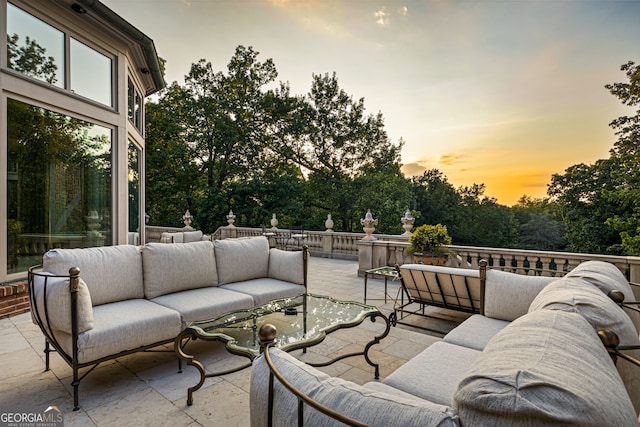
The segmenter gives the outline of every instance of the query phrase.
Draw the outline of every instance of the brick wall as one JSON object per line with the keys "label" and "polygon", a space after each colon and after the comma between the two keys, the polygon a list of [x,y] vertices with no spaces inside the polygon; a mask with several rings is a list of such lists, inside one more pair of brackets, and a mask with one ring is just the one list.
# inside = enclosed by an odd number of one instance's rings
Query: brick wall
{"label": "brick wall", "polygon": [[0,318],[8,317],[26,312],[30,310],[28,284],[27,280],[26,280],[9,283],[0,284]]}

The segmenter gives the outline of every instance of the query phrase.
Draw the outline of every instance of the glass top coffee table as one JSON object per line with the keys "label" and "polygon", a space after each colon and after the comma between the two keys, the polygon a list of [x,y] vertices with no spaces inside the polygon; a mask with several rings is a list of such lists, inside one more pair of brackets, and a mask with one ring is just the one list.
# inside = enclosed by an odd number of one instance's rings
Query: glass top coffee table
{"label": "glass top coffee table", "polygon": [[375,370],[375,378],[379,379],[379,365],[371,361],[368,354],[370,347],[388,335],[390,328],[389,319],[375,307],[355,302],[340,301],[327,297],[308,294],[303,294],[293,297],[275,300],[250,309],[233,311],[212,319],[193,322],[175,339],[174,349],[179,359],[198,369],[201,377],[199,383],[188,389],[187,405],[191,405],[193,401],[193,392],[201,388],[206,378],[232,373],[251,366],[251,362],[236,368],[214,373],[206,373],[203,365],[185,352],[185,348],[189,341],[197,339],[223,342],[230,353],[246,357],[252,360],[260,354],[261,348],[258,333],[260,327],[265,324],[272,324],[277,329],[276,347],[288,351],[307,348],[321,343],[328,334],[339,329],[354,327],[360,324],[367,318],[375,322],[378,317],[382,318],[386,325],[385,330],[365,345],[362,351],[343,355],[324,363],[308,364],[317,367],[329,365],[345,358],[362,355]]}

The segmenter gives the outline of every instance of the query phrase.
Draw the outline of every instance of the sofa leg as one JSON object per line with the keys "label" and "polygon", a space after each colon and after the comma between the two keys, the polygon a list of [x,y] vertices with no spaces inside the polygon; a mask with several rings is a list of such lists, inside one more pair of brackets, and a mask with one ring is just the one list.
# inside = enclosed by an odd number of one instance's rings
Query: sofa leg
{"label": "sofa leg", "polygon": [[80,409],[79,404],[79,389],[80,381],[78,378],[78,368],[74,366],[73,371],[73,382],[70,384],[73,386],[74,402],[74,406],[73,411],[77,411]]}
{"label": "sofa leg", "polygon": [[44,351],[45,355],[45,371],[49,371],[50,367],[50,354],[52,350],[50,348],[50,344],[48,340],[46,338],[45,341],[45,347]]}

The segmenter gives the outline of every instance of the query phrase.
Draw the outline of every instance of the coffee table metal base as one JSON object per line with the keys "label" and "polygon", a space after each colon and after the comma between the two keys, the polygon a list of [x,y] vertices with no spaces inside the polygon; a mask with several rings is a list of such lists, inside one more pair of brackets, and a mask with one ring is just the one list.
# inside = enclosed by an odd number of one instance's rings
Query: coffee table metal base
{"label": "coffee table metal base", "polygon": [[[182,372],[181,365],[182,360],[188,365],[196,368],[200,374],[200,381],[193,386],[188,388],[187,399],[187,405],[193,405],[193,393],[204,385],[205,379],[230,374],[251,367],[253,359],[258,355],[249,352],[237,351],[232,345],[234,341],[223,335],[210,335],[202,334],[198,328],[188,327],[177,336],[174,342],[174,350],[180,361],[180,372]],[[224,342],[226,349],[229,353],[249,358],[250,362],[232,369],[211,373],[206,373],[204,366],[192,356],[184,351],[190,340],[202,339],[207,341]],[[387,316],[378,311],[367,312],[358,323],[344,326],[337,326],[323,334],[316,340],[286,347],[284,351],[288,352],[302,348],[306,353],[306,349],[322,342],[327,334],[335,330],[357,326],[363,322],[368,317],[375,323],[377,318],[381,318],[385,323],[385,330],[380,334],[375,336],[364,347],[362,351],[345,354],[337,357],[327,362],[317,363],[306,363],[311,366],[316,367],[328,366],[343,359],[358,356],[363,356],[366,362],[374,368],[374,378],[379,380],[379,364],[372,361],[369,356],[369,351],[372,346],[378,343],[389,334],[391,325]],[[254,331],[257,335],[258,326],[254,324]]]}

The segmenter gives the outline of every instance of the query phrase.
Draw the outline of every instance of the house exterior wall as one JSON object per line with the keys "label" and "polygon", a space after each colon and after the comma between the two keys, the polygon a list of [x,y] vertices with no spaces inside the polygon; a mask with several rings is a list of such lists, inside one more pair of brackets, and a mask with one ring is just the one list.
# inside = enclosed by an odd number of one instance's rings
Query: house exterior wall
{"label": "house exterior wall", "polygon": [[[151,41],[114,12],[98,2],[59,0],[0,0],[0,284],[25,277],[28,264],[39,264],[44,251],[53,247],[82,247],[129,243],[131,233],[139,232],[139,242],[144,239],[144,181],[144,98],[165,86],[157,72],[158,59]],[[53,28],[64,35],[63,59],[57,58],[58,79],[54,83],[43,74],[32,73],[8,57],[11,28],[21,28],[7,21],[17,16]],[[130,173],[128,160],[131,146],[138,155],[137,207],[131,209],[129,201]],[[131,86],[139,96],[139,120],[129,119]],[[61,128],[61,137],[40,138],[43,128],[53,136],[52,128]],[[111,75],[111,85],[103,78],[96,80],[95,75],[105,71]],[[78,149],[61,147],[59,141],[73,141]],[[26,35],[21,33],[17,43],[25,43]],[[92,89],[100,89],[100,96],[93,96]],[[130,224],[137,224],[139,229],[130,230]],[[138,219],[130,221],[130,211]],[[32,152],[23,148],[30,143]],[[38,197],[43,199],[40,207]]]}

